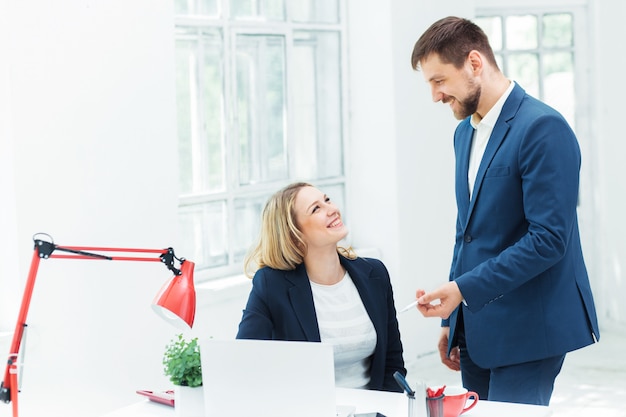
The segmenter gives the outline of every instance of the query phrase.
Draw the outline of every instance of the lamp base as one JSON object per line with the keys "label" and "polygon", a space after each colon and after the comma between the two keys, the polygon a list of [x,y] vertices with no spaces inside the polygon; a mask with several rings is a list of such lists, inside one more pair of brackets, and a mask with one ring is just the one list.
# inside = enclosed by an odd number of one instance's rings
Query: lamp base
{"label": "lamp base", "polygon": [[0,401],[5,403],[9,403],[10,401],[10,391],[2,386],[0,386]]}

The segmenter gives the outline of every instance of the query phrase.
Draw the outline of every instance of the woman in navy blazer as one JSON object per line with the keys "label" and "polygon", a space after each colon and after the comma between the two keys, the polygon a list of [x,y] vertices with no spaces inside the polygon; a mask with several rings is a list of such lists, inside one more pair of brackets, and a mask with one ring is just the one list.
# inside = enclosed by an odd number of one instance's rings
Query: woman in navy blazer
{"label": "woman in navy blazer", "polygon": [[[279,191],[270,198],[263,212],[261,233],[258,244],[250,253],[245,262],[246,271],[250,276],[250,266],[258,268],[254,274],[253,285],[239,328],[237,338],[321,342],[333,343],[335,351],[336,377],[348,370],[337,369],[338,351],[348,355],[348,369],[356,370],[359,375],[343,375],[349,379],[355,377],[365,382],[363,388],[401,392],[393,376],[394,372],[406,373],[390,277],[383,263],[376,259],[356,257],[352,250],[338,247],[337,243],[349,233],[341,220],[340,212],[327,196],[308,183],[294,183]],[[346,322],[341,320],[347,313],[341,312],[343,302],[336,302],[333,294],[348,284],[353,290],[351,311],[359,311]],[[363,326],[370,329],[370,344],[359,339],[364,337]],[[315,298],[320,291],[332,298]],[[360,321],[359,327],[354,327],[349,321]],[[358,352],[357,356],[350,359],[352,352]],[[341,332],[335,331],[334,327],[342,327]],[[336,336],[347,331],[348,335]]]}
{"label": "woman in navy blazer", "polygon": [[418,308],[426,317],[443,317],[443,330],[439,345],[442,361],[451,368],[461,370],[464,385],[485,399],[547,405],[566,353],[594,343],[600,336],[591,288],[582,253],[577,216],[579,177],[581,154],[575,134],[557,111],[526,94],[524,90],[500,72],[487,38],[480,28],[465,18],[449,17],[435,22],[418,40],[413,50],[412,65],[417,70],[419,66],[431,88],[433,100],[449,104],[459,123],[455,133],[457,224],[453,259],[448,283],[429,293],[418,289]]}

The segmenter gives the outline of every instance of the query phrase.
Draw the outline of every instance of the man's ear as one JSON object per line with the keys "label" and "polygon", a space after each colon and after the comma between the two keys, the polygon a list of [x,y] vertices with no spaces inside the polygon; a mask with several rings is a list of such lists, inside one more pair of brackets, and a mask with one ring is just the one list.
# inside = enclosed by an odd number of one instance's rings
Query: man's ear
{"label": "man's ear", "polygon": [[467,60],[468,64],[471,66],[472,72],[476,75],[477,75],[482,71],[483,67],[483,58],[481,54],[477,51],[473,50],[469,52]]}

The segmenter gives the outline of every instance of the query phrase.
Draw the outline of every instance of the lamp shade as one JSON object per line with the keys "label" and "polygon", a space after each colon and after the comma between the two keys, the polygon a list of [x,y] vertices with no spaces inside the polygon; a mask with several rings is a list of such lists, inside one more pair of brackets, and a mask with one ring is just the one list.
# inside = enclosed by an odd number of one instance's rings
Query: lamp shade
{"label": "lamp shade", "polygon": [[181,264],[181,274],[173,277],[163,286],[155,298],[152,305],[155,312],[164,319],[179,328],[185,330],[190,329],[193,325],[195,316],[196,300],[193,275],[195,263],[185,260]]}

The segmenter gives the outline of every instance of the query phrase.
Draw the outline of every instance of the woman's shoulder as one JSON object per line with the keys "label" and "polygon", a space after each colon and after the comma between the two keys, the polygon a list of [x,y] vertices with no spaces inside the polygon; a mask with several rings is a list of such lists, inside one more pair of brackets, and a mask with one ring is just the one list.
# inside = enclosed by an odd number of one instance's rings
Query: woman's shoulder
{"label": "woman's shoulder", "polygon": [[253,281],[258,280],[263,280],[269,278],[276,277],[274,276],[284,275],[286,271],[284,271],[267,266],[264,266],[260,268],[254,273],[253,280]]}
{"label": "woman's shoulder", "polygon": [[298,271],[302,266],[300,265],[293,270],[284,270],[273,268],[268,266],[264,266],[258,269],[255,273],[252,279],[253,283],[262,282],[271,282],[284,281],[278,278],[284,278],[293,279],[302,273]]}
{"label": "woman's shoulder", "polygon": [[346,259],[346,261],[352,264],[356,268],[370,268],[377,272],[381,272],[387,275],[387,269],[383,262],[380,259],[368,257],[357,257],[354,259]]}
{"label": "woman's shoulder", "polygon": [[358,257],[357,260],[360,260],[367,264],[378,267],[382,266],[383,267],[384,267],[384,263],[379,259],[378,258],[366,257]]}

